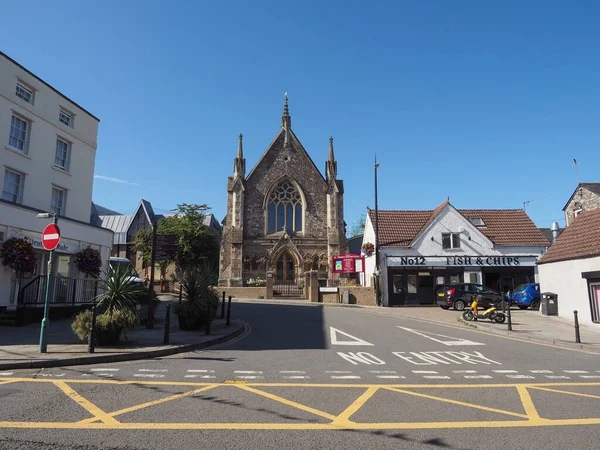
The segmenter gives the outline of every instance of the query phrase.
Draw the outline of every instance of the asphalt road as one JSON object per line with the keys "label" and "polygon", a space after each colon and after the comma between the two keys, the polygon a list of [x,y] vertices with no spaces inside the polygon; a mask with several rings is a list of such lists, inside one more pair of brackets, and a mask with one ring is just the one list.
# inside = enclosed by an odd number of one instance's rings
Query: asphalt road
{"label": "asphalt road", "polygon": [[85,366],[0,372],[0,449],[58,448],[75,449],[218,448],[442,448],[598,449],[600,432],[600,357],[583,352],[536,344],[480,332],[463,325],[448,326],[386,314],[386,308],[377,311],[350,308],[237,303],[234,315],[248,323],[248,331],[234,342],[211,349],[152,360]]}

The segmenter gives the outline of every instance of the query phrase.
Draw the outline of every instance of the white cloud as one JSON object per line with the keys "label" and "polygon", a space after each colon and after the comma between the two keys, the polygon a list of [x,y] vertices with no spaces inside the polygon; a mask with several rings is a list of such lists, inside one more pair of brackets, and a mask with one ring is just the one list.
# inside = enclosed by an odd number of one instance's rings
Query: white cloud
{"label": "white cloud", "polygon": [[130,181],[122,180],[117,178],[109,177],[101,175],[94,175],[94,179],[99,179],[115,183],[128,184],[126,185],[137,186],[141,186],[137,183],[129,182]]}

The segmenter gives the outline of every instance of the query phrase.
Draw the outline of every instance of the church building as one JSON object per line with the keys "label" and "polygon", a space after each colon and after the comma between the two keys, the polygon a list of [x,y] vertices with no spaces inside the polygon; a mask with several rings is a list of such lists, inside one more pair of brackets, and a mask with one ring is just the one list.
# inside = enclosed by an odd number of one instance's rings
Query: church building
{"label": "church building", "polygon": [[233,176],[228,177],[227,215],[224,220],[220,260],[219,285],[234,287],[261,285],[270,271],[273,275],[275,292],[290,289],[301,296],[305,272],[313,270],[318,271],[319,283],[325,284],[331,276],[330,260],[332,256],[346,252],[345,224],[343,216],[343,182],[337,178],[337,163],[334,157],[333,138],[329,138],[329,148],[325,166],[325,177],[319,170],[293,131],[286,94],[280,131],[251,171],[246,175],[246,163],[243,153],[242,134],[239,135],[237,156],[234,160]]}

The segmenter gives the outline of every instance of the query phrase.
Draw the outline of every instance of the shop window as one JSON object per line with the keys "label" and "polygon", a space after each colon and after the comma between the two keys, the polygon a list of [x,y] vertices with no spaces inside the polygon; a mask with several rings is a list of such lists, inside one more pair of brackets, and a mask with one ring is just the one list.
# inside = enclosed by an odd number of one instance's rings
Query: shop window
{"label": "shop window", "polygon": [[478,274],[476,273],[470,273],[469,276],[469,282],[473,284],[477,284],[479,283],[478,278]]}
{"label": "shop window", "polygon": [[592,321],[597,323],[600,322],[600,285],[599,281],[594,283],[590,283],[590,291],[591,313]]}
{"label": "shop window", "polygon": [[456,249],[460,248],[460,234],[458,233],[442,233],[442,248],[445,249]]}
{"label": "shop window", "polygon": [[416,294],[417,292],[417,275],[407,275],[407,281],[408,293],[411,294]]}

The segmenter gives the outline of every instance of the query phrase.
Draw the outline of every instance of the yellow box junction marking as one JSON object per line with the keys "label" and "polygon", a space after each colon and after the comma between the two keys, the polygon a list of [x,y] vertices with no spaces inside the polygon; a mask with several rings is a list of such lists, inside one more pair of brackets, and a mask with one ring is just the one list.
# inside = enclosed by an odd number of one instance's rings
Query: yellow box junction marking
{"label": "yellow box junction marking", "polygon": [[[548,419],[540,417],[529,392],[529,388],[551,392],[581,396],[600,400],[600,396],[559,390],[552,388],[569,387],[600,387],[600,382],[592,382],[525,384],[470,384],[466,385],[442,384],[320,384],[298,383],[213,383],[105,380],[63,380],[18,378],[0,379],[0,384],[15,383],[52,383],[95,417],[74,422],[40,422],[0,421],[0,428],[63,429],[170,430],[328,430],[353,429],[359,430],[388,429],[500,428],[585,425],[600,425],[600,418]],[[144,423],[125,423],[117,421],[115,417],[210,390],[215,388],[238,389],[267,398],[275,402],[328,419],[330,423]],[[426,422],[360,423],[349,419],[365,406],[377,391],[382,389],[408,395],[516,417],[515,421]],[[75,391],[71,384],[91,384],[104,385],[161,386],[183,386],[195,388],[189,391],[181,393],[111,412],[106,412]],[[344,411],[337,416],[259,389],[261,387],[315,388],[366,389]],[[507,387],[516,389],[526,414],[517,413],[454,400],[414,391],[420,389],[494,389]]]}

